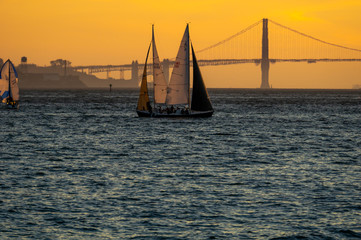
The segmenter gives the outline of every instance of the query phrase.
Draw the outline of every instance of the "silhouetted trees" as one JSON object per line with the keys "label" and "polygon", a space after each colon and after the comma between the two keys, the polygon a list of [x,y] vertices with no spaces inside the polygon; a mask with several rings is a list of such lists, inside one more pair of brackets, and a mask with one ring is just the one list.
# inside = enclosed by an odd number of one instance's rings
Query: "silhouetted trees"
{"label": "silhouetted trees", "polygon": [[70,66],[71,64],[71,62],[66,60],[61,59],[57,59],[57,60],[50,61],[51,66],[56,67],[61,67]]}

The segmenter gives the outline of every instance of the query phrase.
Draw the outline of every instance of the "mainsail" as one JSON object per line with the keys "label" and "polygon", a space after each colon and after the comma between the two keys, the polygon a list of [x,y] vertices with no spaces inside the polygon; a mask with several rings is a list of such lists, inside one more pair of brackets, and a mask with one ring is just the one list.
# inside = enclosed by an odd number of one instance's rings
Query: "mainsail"
{"label": "mainsail", "polygon": [[193,86],[192,97],[191,110],[196,111],[209,111],[213,110],[213,108],[205,85],[198,65],[194,50],[192,44],[192,48],[193,70]]}
{"label": "mainsail", "polygon": [[10,60],[7,60],[2,67],[0,71],[0,96],[3,100],[9,97],[14,101],[18,101],[19,99],[18,75],[16,71],[14,66]]}
{"label": "mainsail", "polygon": [[152,36],[153,56],[153,74],[154,94],[154,104],[163,104],[166,102],[167,90],[167,85],[162,68],[158,54],[155,42],[154,31],[154,26],[152,26]]}
{"label": "mainsail", "polygon": [[151,109],[151,107],[149,99],[147,83],[147,62],[150,49],[150,43],[148,50],[145,62],[145,64],[142,79],[139,95],[137,110],[142,111],[150,111]]}
{"label": "mainsail", "polygon": [[190,77],[189,72],[189,29],[188,24],[183,36],[178,52],[169,84],[166,102],[168,105],[185,104],[189,104],[189,81]]}

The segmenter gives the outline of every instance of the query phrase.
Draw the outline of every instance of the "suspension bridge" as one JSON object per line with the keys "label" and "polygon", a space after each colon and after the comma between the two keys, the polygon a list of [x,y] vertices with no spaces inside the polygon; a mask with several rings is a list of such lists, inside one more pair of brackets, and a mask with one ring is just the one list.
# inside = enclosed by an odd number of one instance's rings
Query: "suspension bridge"
{"label": "suspension bridge", "polygon": [[[321,40],[278,23],[269,19],[262,19],[237,33],[219,42],[208,47],[204,48],[197,52],[198,61],[200,66],[212,66],[251,63],[260,64],[262,76],[260,87],[265,89],[270,88],[269,75],[270,63],[285,62],[305,62],[309,63],[326,62],[361,62],[361,50],[340,45]],[[124,71],[131,71],[132,80],[139,80],[140,73],[144,67],[144,64],[140,64],[135,60],[131,64],[117,65],[105,65],[75,66],[72,70],[84,72],[90,74],[106,72],[109,78],[109,72],[118,71],[124,76]],[[174,66],[174,59],[165,59],[162,63],[164,72],[166,79],[169,79],[169,70]]]}

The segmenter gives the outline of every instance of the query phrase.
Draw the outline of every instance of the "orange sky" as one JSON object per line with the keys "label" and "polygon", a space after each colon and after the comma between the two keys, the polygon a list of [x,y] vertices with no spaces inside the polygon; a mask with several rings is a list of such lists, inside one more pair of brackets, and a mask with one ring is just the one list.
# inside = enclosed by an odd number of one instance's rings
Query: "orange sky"
{"label": "orange sky", "polygon": [[[61,58],[70,60],[72,65],[119,64],[127,64],[134,60],[143,62],[151,36],[151,24],[155,23],[158,52],[161,58],[174,58],[186,23],[191,22],[191,37],[194,44],[199,49],[209,46],[232,35],[263,18],[268,18],[320,39],[354,48],[361,49],[361,0],[253,0],[248,2],[236,0],[184,0],[180,1],[158,0],[36,0],[0,0],[2,31],[0,57],[5,60],[9,58],[17,65],[22,56],[28,56],[28,62],[47,66],[51,60]],[[361,62],[345,64],[327,63],[307,64],[271,64],[270,81],[273,87],[286,88],[350,88],[355,84],[361,84]],[[260,67],[251,64],[223,67],[204,67],[203,74],[208,87],[260,87]]]}

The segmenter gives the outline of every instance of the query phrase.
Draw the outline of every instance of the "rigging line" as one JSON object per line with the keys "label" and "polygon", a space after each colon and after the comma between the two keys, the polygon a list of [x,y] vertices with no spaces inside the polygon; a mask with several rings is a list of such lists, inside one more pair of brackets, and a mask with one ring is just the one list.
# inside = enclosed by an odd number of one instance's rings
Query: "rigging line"
{"label": "rigging line", "polygon": [[224,40],[210,46],[205,48],[198,51],[197,52],[197,53],[201,53],[202,52],[218,46],[238,36],[244,33],[253,28],[262,22],[262,20],[259,21],[251,25],[245,29],[244,29],[241,31]]}
{"label": "rigging line", "polygon": [[361,49],[356,49],[343,46],[327,42],[316,38],[306,34],[300,32],[296,30],[290,28],[286,26],[280,24],[274,21],[269,19],[269,21],[276,25],[291,31],[301,35],[305,37],[307,37],[319,42],[329,45],[345,49],[355,51],[361,52]]}

